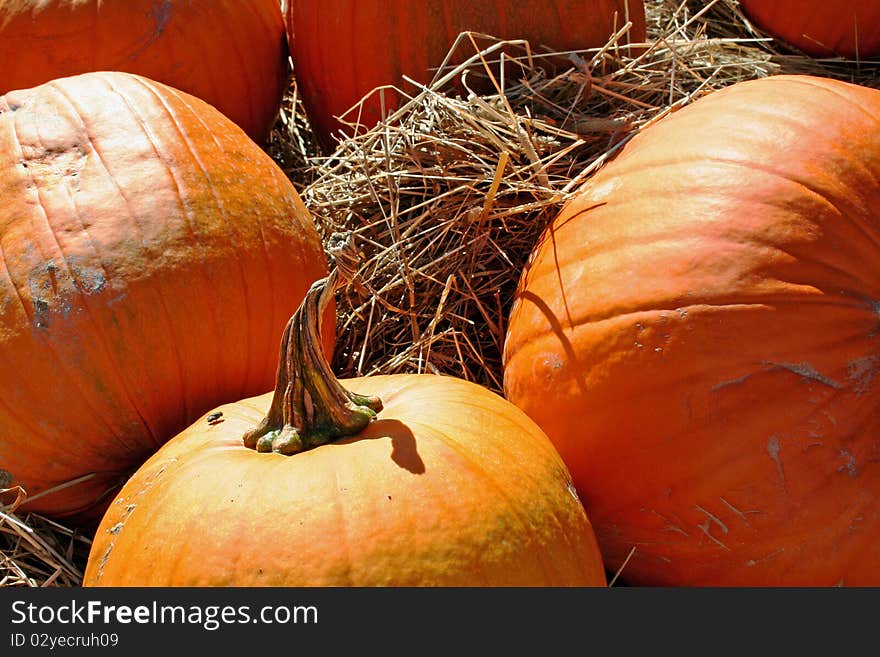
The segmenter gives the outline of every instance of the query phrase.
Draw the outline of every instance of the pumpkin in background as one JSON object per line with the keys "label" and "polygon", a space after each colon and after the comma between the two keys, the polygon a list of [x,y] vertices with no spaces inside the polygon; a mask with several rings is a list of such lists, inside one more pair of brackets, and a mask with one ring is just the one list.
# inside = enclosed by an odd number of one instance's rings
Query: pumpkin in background
{"label": "pumpkin in background", "polygon": [[739,0],[744,15],[763,31],[814,57],[843,57],[864,59],[880,55],[880,2],[874,0],[757,0]]}
{"label": "pumpkin in background", "polygon": [[218,108],[260,143],[266,138],[278,111],[290,75],[283,17],[277,0],[0,0],[0,94],[17,89],[30,88],[57,78],[102,70],[116,70],[138,74],[195,95]]}
{"label": "pumpkin in background", "polygon": [[[629,20],[633,27],[620,43],[639,43],[645,40],[645,16],[643,0],[527,0],[516,2],[501,0],[429,0],[415,4],[409,0],[288,0],[286,22],[295,76],[304,106],[313,128],[326,145],[334,144],[340,128],[348,135],[352,130],[334,118],[345,113],[375,88],[389,85],[414,91],[403,79],[403,74],[423,84],[429,83],[461,32],[469,30],[504,39],[524,39],[529,41],[534,52],[541,52],[543,45],[557,51],[580,50],[604,46],[612,35]],[[384,93],[384,109],[379,94],[373,94],[363,106],[359,117],[353,112],[345,116],[345,122],[358,122],[368,129],[398,106],[400,98],[389,88]],[[455,51],[466,56],[475,54],[470,44]]]}
{"label": "pumpkin in background", "polygon": [[[0,96],[0,448],[0,478],[23,486],[31,497],[23,509],[57,516],[93,512],[100,497],[169,438],[216,403],[265,390],[274,380],[277,335],[313,280],[326,272],[326,260],[313,221],[284,172],[237,126],[201,100],[145,78],[123,73],[100,72],[67,78]],[[91,479],[45,497],[43,491],[91,473]]]}
{"label": "pumpkin in background", "polygon": [[628,583],[672,585],[878,585],[880,556],[880,91],[810,76],[779,76],[733,85],[699,100],[636,135],[611,162],[581,188],[547,230],[524,273],[511,314],[505,349],[504,393],[542,426],[566,461],[594,527],[608,567],[615,571],[635,549],[621,576]]}
{"label": "pumpkin in background", "polygon": [[[339,277],[337,270],[315,284],[284,332],[275,392],[220,406],[171,440],[133,475],[110,506],[94,537],[83,586],[605,586],[605,574],[594,534],[565,467],[549,440],[526,415],[500,396],[476,384],[443,375],[383,375],[336,381],[317,345],[318,318],[334,291],[356,268],[345,264],[348,274]],[[351,251],[339,253],[352,261]]]}

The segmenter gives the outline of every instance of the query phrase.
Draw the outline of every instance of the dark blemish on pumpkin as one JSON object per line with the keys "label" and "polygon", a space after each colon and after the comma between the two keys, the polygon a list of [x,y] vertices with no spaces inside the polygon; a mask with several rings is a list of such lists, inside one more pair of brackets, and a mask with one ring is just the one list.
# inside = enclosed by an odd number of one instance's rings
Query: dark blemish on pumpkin
{"label": "dark blemish on pumpkin", "polygon": [[154,25],[148,34],[144,35],[145,40],[142,45],[131,52],[128,56],[128,60],[135,60],[162,35],[172,14],[173,6],[172,0],[164,0],[158,5],[154,5],[151,9],[148,15],[153,21]]}
{"label": "dark blemish on pumpkin", "polygon": [[387,498],[389,501],[392,500],[392,496],[391,495],[387,495]]}
{"label": "dark blemish on pumpkin", "polygon": [[837,472],[847,472],[850,478],[855,478],[858,474],[856,466],[856,457],[846,450],[839,450],[838,455],[844,460],[844,464],[837,469]]}
{"label": "dark blemish on pumpkin", "polygon": [[880,370],[880,360],[877,356],[871,355],[862,358],[853,360],[847,363],[847,379],[852,385],[853,392],[859,397],[870,390],[874,377]]}
{"label": "dark blemish on pumpkin", "polygon": [[207,422],[211,425],[215,425],[220,423],[224,421],[222,418],[224,412],[217,411],[212,413],[207,416]]}
{"label": "dark blemish on pumpkin", "polygon": [[57,292],[58,286],[57,276],[59,269],[57,265],[53,261],[49,261],[45,266],[45,270],[49,278],[53,291]]}
{"label": "dark blemish on pumpkin", "polygon": [[85,293],[90,294],[96,293],[102,291],[106,286],[106,278],[103,271],[79,264],[77,257],[69,257],[67,260],[67,265],[75,278],[75,283],[78,289]]}
{"label": "dark blemish on pumpkin", "polygon": [[12,483],[14,479],[12,475],[9,471],[0,468],[0,488],[8,488]]}
{"label": "dark blemish on pumpkin", "polygon": [[90,283],[89,291],[93,293],[99,292],[105,288],[106,284],[106,279],[102,271],[94,271],[90,282],[86,277],[83,282]]}
{"label": "dark blemish on pumpkin", "polygon": [[755,374],[753,373],[748,373],[733,379],[722,381],[716,384],[710,388],[710,392],[717,392],[720,390],[729,386],[739,385],[743,383]]}
{"label": "dark blemish on pumpkin", "polygon": [[50,149],[32,146],[23,150],[24,158],[20,160],[22,167],[29,170],[32,186],[36,186],[36,181],[40,180],[40,188],[50,188],[63,182],[69,182],[69,177],[79,173],[85,165],[87,157],[86,148],[80,144]]}
{"label": "dark blemish on pumpkin", "polygon": [[836,381],[825,376],[820,373],[807,362],[797,363],[777,363],[769,361],[764,361],[762,365],[768,366],[770,371],[781,369],[791,372],[800,376],[809,381],[815,381],[837,390],[841,390],[844,386]]}
{"label": "dark blemish on pumpkin", "polygon": [[34,314],[34,324],[35,328],[45,329],[50,327],[49,314],[49,304],[45,300],[38,298],[33,298]]}
{"label": "dark blemish on pumpkin", "polygon": [[154,22],[155,26],[153,33],[145,46],[138,51],[138,53],[158,39],[163,33],[171,16],[173,8],[173,4],[171,0],[164,0],[158,6],[154,5],[151,9],[149,15]]}
{"label": "dark blemish on pumpkin", "polygon": [[784,471],[781,461],[780,455],[781,447],[778,439],[776,436],[772,436],[768,439],[767,446],[767,451],[771,459],[775,462],[779,476],[783,493],[787,494],[787,490]]}

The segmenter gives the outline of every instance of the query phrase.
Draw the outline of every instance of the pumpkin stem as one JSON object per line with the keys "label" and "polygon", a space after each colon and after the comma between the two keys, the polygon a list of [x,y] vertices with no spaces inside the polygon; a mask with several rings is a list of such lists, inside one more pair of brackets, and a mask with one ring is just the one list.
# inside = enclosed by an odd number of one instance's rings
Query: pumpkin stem
{"label": "pumpkin stem", "polygon": [[328,276],[315,282],[287,324],[282,337],[274,395],[268,414],[256,427],[246,432],[243,438],[245,446],[260,452],[275,452],[287,455],[297,453],[332,441],[342,437],[354,435],[363,430],[382,408],[381,399],[358,395],[346,390],[335,378],[321,348],[321,319],[328,304],[337,290],[352,280],[357,268],[357,254],[350,235],[342,242],[331,242],[328,248],[335,261],[335,266]]}

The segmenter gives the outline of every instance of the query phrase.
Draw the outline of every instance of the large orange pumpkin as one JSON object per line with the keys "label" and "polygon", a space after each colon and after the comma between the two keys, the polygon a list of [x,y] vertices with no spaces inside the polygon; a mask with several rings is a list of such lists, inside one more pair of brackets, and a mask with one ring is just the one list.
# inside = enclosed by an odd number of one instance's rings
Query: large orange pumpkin
{"label": "large orange pumpkin", "polygon": [[594,534],[562,461],[546,437],[524,413],[499,396],[474,383],[440,375],[386,375],[336,381],[316,344],[317,319],[339,280],[334,273],[316,284],[285,330],[275,392],[220,406],[171,440],[131,477],[104,517],[96,533],[84,577],[84,586],[604,586],[606,578]]}
{"label": "large orange pumpkin", "polygon": [[875,0],[753,0],[739,0],[742,11],[757,27],[808,54],[817,57],[829,57],[833,56],[869,58],[880,54],[880,4]]}
{"label": "large orange pumpkin", "polygon": [[636,549],[621,576],[630,583],[677,585],[880,585],[880,91],[842,82],[804,76],[781,76],[737,84],[701,99],[636,135],[615,159],[588,181],[548,229],[525,271],[511,315],[505,350],[504,392],[548,433],[569,467],[596,531],[607,564],[614,570]]}
{"label": "large orange pumpkin", "polygon": [[99,70],[116,70],[139,74],[190,93],[217,107],[259,143],[265,138],[275,118],[289,77],[288,53],[283,18],[278,0],[0,0],[0,93],[36,86],[53,79]]}
{"label": "large orange pumpkin", "polygon": [[[169,438],[218,402],[265,390],[274,379],[277,335],[315,277],[327,272],[324,252],[311,218],[284,172],[238,127],[204,101],[130,73],[101,72],[67,78],[0,96],[0,391],[0,467],[31,496],[24,509],[59,515],[92,509],[104,492]],[[91,474],[88,480],[45,497],[45,490]]]}
{"label": "large orange pumpkin", "polygon": [[[423,84],[430,81],[460,33],[468,30],[505,39],[526,39],[538,53],[545,46],[557,51],[580,50],[602,46],[629,20],[633,24],[624,42],[637,43],[645,41],[645,16],[643,0],[476,0],[428,0],[416,3],[407,0],[289,0],[286,21],[296,80],[312,126],[328,145],[341,130],[350,135],[351,129],[333,118],[344,114],[375,88],[389,85],[417,92],[403,80],[403,74]],[[345,121],[370,128],[398,105],[400,98],[391,88],[384,92],[384,109],[379,94],[372,95],[358,113],[353,112],[345,115]],[[471,55],[475,52],[469,46],[460,50],[462,54]]]}

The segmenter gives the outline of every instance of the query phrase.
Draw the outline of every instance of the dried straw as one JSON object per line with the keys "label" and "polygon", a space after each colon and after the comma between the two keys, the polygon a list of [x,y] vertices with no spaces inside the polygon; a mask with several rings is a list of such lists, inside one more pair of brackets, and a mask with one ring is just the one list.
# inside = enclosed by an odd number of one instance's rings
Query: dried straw
{"label": "dried straw", "polygon": [[[508,309],[522,268],[542,230],[581,183],[635,133],[704,94],[739,81],[781,73],[810,73],[880,87],[878,62],[811,59],[757,31],[742,15],[735,0],[646,0],[649,39],[638,47],[625,47],[626,24],[603,48],[551,54],[521,42],[487,40],[463,34],[449,53],[463,64],[441,66],[427,87],[405,79],[397,85],[410,99],[373,130],[357,133],[354,124],[333,154],[321,154],[292,82],[267,149],[294,182],[314,214],[325,241],[335,232],[354,232],[362,253],[358,279],[338,299],[338,347],[333,367],[340,376],[392,373],[430,372],[457,375],[502,392],[502,353]],[[90,537],[38,515],[20,515],[21,490],[1,489],[0,500],[0,586],[74,586],[80,583]],[[468,93],[472,79],[489,74],[496,86],[495,94]],[[359,115],[355,106],[342,119]],[[554,63],[551,73],[541,65]]]}
{"label": "dried straw", "polygon": [[91,538],[78,531],[36,514],[17,515],[16,511],[26,498],[24,490],[17,486],[0,489],[0,500],[5,502],[0,508],[0,586],[19,586],[32,587],[53,586],[70,587],[79,585],[82,580],[84,563],[88,556]]}

